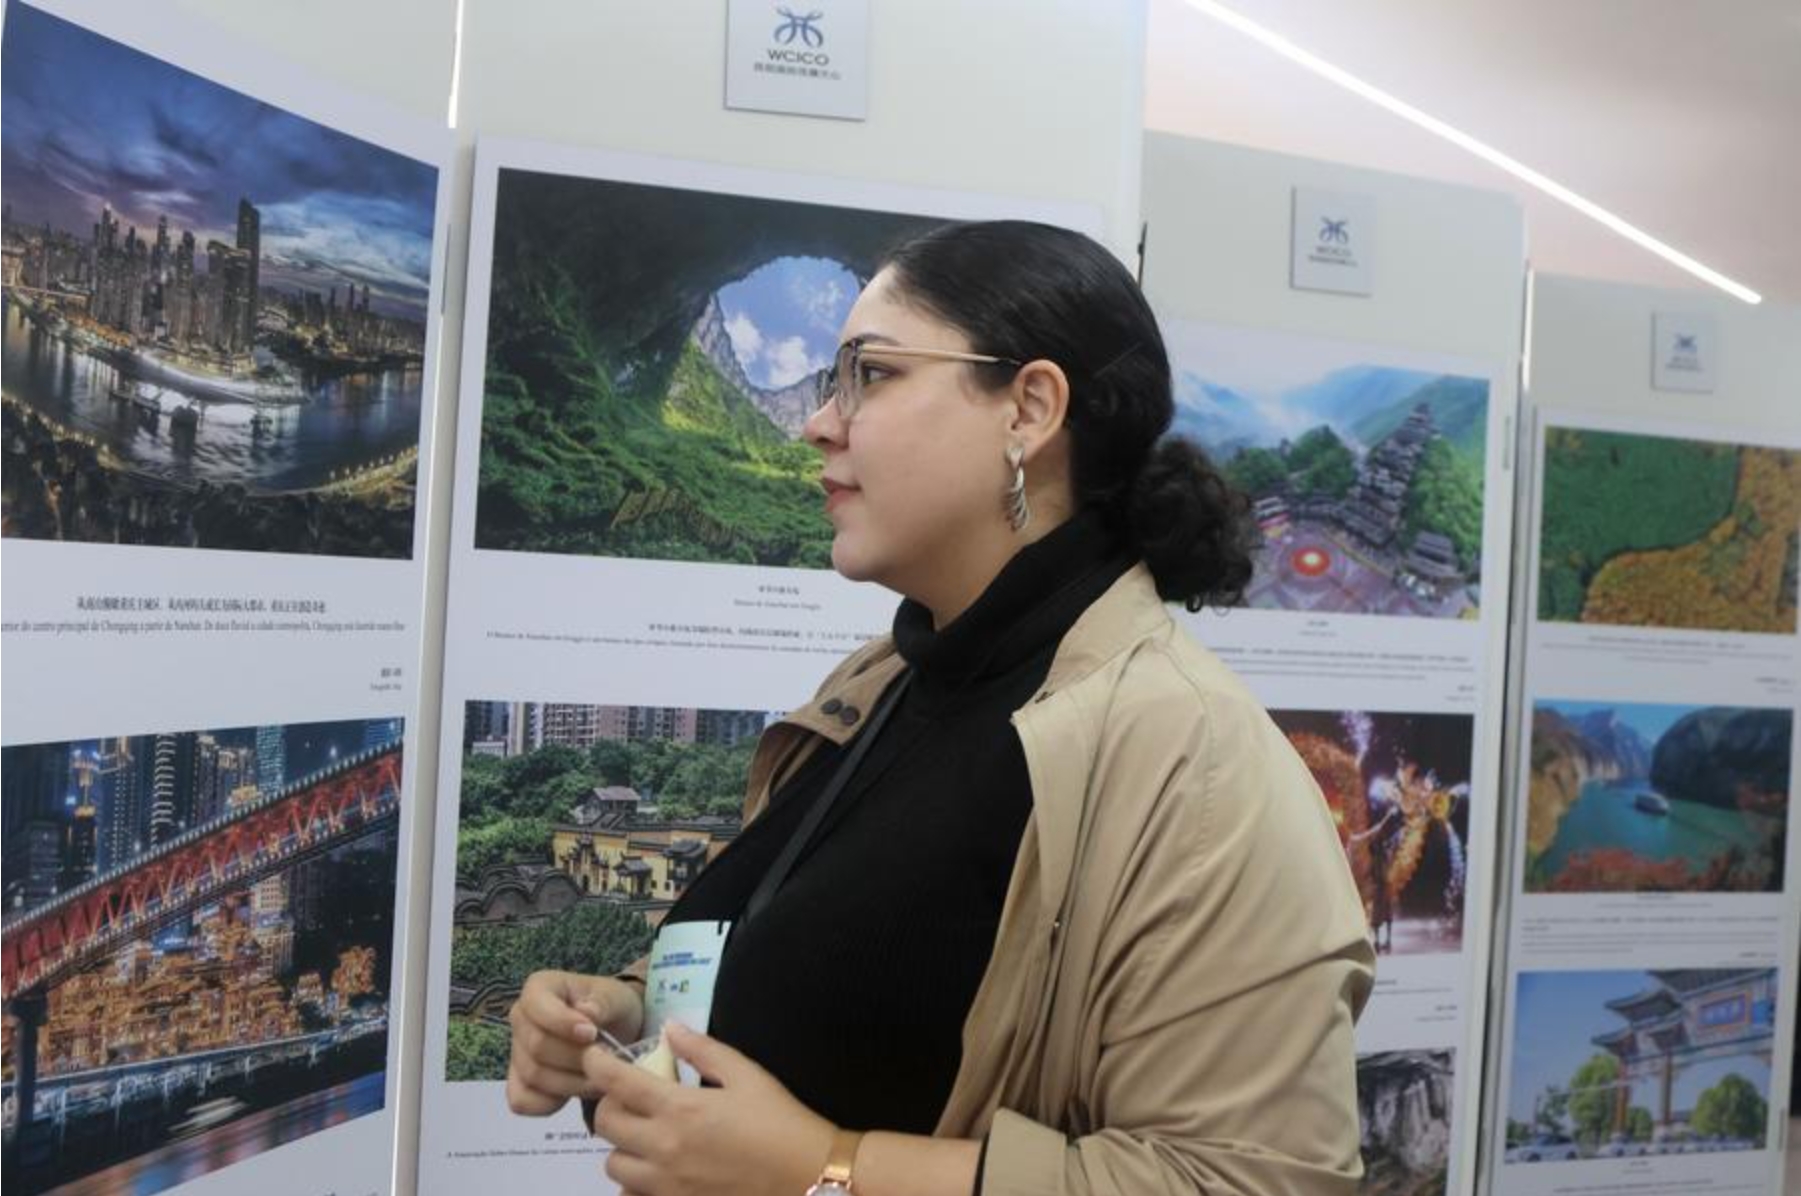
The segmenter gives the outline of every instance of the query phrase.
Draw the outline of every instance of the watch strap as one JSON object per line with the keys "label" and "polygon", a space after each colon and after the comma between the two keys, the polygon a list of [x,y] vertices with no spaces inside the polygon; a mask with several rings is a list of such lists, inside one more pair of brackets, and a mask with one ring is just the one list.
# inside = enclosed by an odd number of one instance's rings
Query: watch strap
{"label": "watch strap", "polygon": [[819,1183],[833,1183],[850,1189],[855,1157],[865,1132],[843,1129],[837,1129],[828,1158]]}

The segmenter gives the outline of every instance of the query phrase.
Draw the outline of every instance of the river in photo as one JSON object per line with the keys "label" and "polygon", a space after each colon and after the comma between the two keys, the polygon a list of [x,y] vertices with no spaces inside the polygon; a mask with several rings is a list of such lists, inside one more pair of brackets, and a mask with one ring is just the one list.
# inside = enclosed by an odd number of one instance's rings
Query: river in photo
{"label": "river in photo", "polygon": [[[218,485],[237,483],[253,493],[308,490],[419,444],[423,371],[417,364],[337,377],[302,376],[303,402],[263,406],[270,419],[262,428],[252,422],[256,409],[248,400],[186,392],[168,375],[103,359],[47,330],[28,315],[24,306],[9,299],[4,306],[4,392],[64,427],[94,438],[132,470],[190,487],[203,480]],[[110,393],[117,383],[136,384],[145,395],[160,394],[161,415],[152,417]],[[199,409],[200,419],[191,430],[175,426],[170,413],[188,401]]]}
{"label": "river in photo", "polygon": [[1635,800],[1640,794],[1655,792],[1647,782],[1585,782],[1576,801],[1565,813],[1550,846],[1533,866],[1538,875],[1554,878],[1575,855],[1606,849],[1625,849],[1650,862],[1680,859],[1697,871],[1735,845],[1750,854],[1766,849],[1769,819],[1663,795],[1670,809],[1667,815],[1650,814],[1636,807]]}
{"label": "river in photo", "polygon": [[[49,1196],[149,1196],[231,1165],[241,1163],[274,1148],[379,1110],[385,1099],[385,1072],[379,1071],[249,1115],[161,1147],[53,1189]],[[378,1166],[371,1173],[385,1172]]]}

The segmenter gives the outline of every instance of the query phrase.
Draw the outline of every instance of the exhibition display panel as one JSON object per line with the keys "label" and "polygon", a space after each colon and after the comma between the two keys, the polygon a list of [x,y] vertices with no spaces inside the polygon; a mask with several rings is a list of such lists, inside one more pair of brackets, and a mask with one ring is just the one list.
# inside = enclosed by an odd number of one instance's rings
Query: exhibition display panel
{"label": "exhibition display panel", "polygon": [[[1357,1027],[1364,1190],[1376,1194],[1474,1191],[1495,832],[1512,485],[1510,442],[1518,391],[1512,368],[1524,275],[1518,212],[1498,196],[1207,143],[1151,136],[1146,153],[1146,290],[1160,314],[1175,380],[1175,434],[1196,441],[1250,501],[1258,535],[1257,570],[1241,608],[1187,615],[1192,631],[1249,684],[1314,775],[1333,817],[1377,947],[1376,989]],[[1454,301],[1437,288],[1445,272],[1466,280]],[[1313,277],[1352,261],[1357,278]]]}
{"label": "exhibition display panel", "polygon": [[1801,448],[1730,428],[1539,407],[1534,435],[1524,663],[1516,745],[1504,1019],[1491,1059],[1499,1093],[1490,1121],[1494,1192],[1659,1191],[1705,1183],[1711,1191],[1764,1192],[1780,1176],[1783,1092],[1794,1017],[1785,1000],[1795,962],[1792,801],[1797,691],[1796,527],[1801,524]]}
{"label": "exhibition display panel", "polygon": [[244,1191],[302,1169],[322,1191],[390,1191],[400,1055],[401,929],[412,880],[408,838],[419,802],[412,781],[425,576],[421,551],[442,251],[446,134],[354,100],[177,19],[93,5],[13,3],[4,26],[4,458],[0,465],[4,551],[4,1070],[7,1191]]}
{"label": "exhibition display panel", "polygon": [[1021,215],[1094,229],[1099,216],[1084,209],[551,146],[490,140],[480,145],[467,308],[448,623],[420,1155],[421,1185],[432,1192],[481,1191],[498,1182],[589,1182],[606,1152],[572,1108],[545,1121],[509,1116],[503,1092],[510,1038],[505,1016],[530,970],[547,967],[608,975],[646,953],[658,921],[703,866],[736,838],[749,754],[764,726],[802,703],[837,659],[888,629],[896,596],[834,574],[815,449],[800,437],[851,304],[887,249],[947,220]]}

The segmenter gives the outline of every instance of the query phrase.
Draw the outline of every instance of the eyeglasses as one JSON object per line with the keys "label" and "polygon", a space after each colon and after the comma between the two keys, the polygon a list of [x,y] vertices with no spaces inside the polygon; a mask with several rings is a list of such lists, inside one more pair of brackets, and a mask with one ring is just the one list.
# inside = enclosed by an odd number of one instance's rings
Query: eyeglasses
{"label": "eyeglasses", "polygon": [[1017,370],[1025,364],[1015,359],[943,349],[913,347],[867,342],[861,338],[855,338],[839,346],[832,366],[820,377],[817,392],[817,406],[821,408],[836,399],[839,417],[848,422],[854,417],[863,400],[866,381],[863,360],[865,356],[879,357],[888,356],[1011,366]]}

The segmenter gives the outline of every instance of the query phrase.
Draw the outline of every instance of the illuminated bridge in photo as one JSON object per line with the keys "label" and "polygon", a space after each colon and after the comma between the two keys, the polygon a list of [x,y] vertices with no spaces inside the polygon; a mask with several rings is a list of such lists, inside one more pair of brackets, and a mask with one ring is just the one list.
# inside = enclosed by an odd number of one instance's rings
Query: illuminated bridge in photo
{"label": "illuminated bridge in photo", "polygon": [[135,857],[125,866],[4,920],[0,988],[6,1002],[43,993],[130,943],[153,936],[159,929],[230,893],[390,827],[397,823],[401,774],[401,747],[396,743],[350,756],[265,798],[243,805]]}

